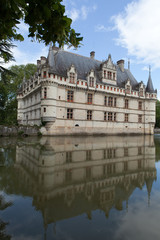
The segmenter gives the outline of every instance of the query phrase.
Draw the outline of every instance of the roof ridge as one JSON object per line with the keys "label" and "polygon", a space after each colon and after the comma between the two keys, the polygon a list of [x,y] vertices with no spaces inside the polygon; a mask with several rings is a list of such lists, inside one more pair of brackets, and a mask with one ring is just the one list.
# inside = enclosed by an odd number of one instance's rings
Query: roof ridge
{"label": "roof ridge", "polygon": [[102,63],[102,61],[92,58],[85,56],[75,53],[61,49],[57,50],[60,51],[73,54],[74,55],[85,58],[96,61],[100,63]]}

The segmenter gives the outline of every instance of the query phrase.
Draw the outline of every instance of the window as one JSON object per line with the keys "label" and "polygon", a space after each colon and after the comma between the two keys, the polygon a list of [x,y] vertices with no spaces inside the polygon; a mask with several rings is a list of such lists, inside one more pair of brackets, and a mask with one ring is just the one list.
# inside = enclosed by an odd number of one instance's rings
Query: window
{"label": "window", "polygon": [[138,147],[138,155],[141,155],[142,153],[142,148],[140,147]]}
{"label": "window", "polygon": [[87,120],[92,120],[92,111],[91,110],[87,110]]}
{"label": "window", "polygon": [[108,79],[112,79],[112,72],[107,72],[107,75]]}
{"label": "window", "polygon": [[66,152],[66,163],[71,163],[72,161],[72,152]]}
{"label": "window", "polygon": [[112,107],[113,103],[113,97],[109,97],[108,100],[108,106]]}
{"label": "window", "polygon": [[131,86],[127,85],[126,92],[128,94],[130,94],[130,87]]}
{"label": "window", "polygon": [[69,102],[73,102],[74,91],[68,90],[67,95],[67,101]]}
{"label": "window", "polygon": [[94,79],[95,78],[91,77],[89,79],[89,85],[90,87],[94,87]]}
{"label": "window", "polygon": [[125,106],[124,106],[127,110],[129,105],[129,100],[127,99],[125,99]]}
{"label": "window", "polygon": [[124,156],[128,156],[128,148],[124,148]]}
{"label": "window", "polygon": [[107,96],[105,96],[104,99],[104,105],[107,106]]}
{"label": "window", "polygon": [[91,150],[87,150],[89,151],[86,151],[86,160],[89,161],[91,160]]}
{"label": "window", "polygon": [[47,97],[47,88],[45,86],[44,91],[44,99],[48,98]]}
{"label": "window", "polygon": [[75,73],[72,73],[71,71],[70,76],[70,81],[68,82],[72,83],[75,83]]}
{"label": "window", "polygon": [[[110,112],[108,112],[108,119],[105,111],[104,113],[104,120],[112,121],[116,121],[116,113]],[[106,118],[106,119],[105,120],[105,118]]]}
{"label": "window", "polygon": [[116,107],[117,101],[116,97],[115,99],[114,97],[114,107]]}
{"label": "window", "polygon": [[141,123],[142,123],[142,115],[138,115],[138,122]]}
{"label": "window", "polygon": [[92,104],[92,94],[88,93],[88,104]]}
{"label": "window", "polygon": [[46,112],[46,108],[44,108],[43,111]]}
{"label": "window", "polygon": [[112,121],[112,114],[113,116],[112,112],[108,112],[108,121]]}
{"label": "window", "polygon": [[111,164],[113,163],[111,163],[107,165],[107,174],[111,174],[115,173],[115,163]]}
{"label": "window", "polygon": [[110,158],[115,158],[116,156],[116,154],[115,149],[110,148],[112,149],[107,149],[107,157]]}
{"label": "window", "polygon": [[43,74],[43,78],[46,78],[46,71],[44,71]]}
{"label": "window", "polygon": [[124,121],[127,122],[128,122],[128,114],[126,112],[125,115]]}
{"label": "window", "polygon": [[138,109],[141,110],[142,110],[142,102],[140,100],[138,104]]}
{"label": "window", "polygon": [[113,80],[115,80],[115,73],[113,73]]}
{"label": "window", "polygon": [[73,119],[73,109],[67,109],[67,119]]}
{"label": "window", "polygon": [[143,96],[143,88],[140,88],[140,96]]}
{"label": "window", "polygon": [[106,70],[104,70],[104,78],[106,78]]}

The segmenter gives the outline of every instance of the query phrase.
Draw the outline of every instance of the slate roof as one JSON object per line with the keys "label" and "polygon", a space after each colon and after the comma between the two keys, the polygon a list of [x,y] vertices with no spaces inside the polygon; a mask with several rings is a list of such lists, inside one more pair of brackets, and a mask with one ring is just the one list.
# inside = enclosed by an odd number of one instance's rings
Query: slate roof
{"label": "slate roof", "polygon": [[[77,71],[78,78],[86,80],[87,75],[92,68],[95,71],[97,82],[101,82],[99,71],[100,71],[102,62],[89,57],[86,57],[59,49],[56,51],[52,50],[51,46],[50,48],[47,60],[49,67],[50,65],[50,69],[49,71],[50,73],[54,73],[62,76],[67,77],[67,70],[71,67],[72,63],[75,67]],[[131,84],[133,89],[137,87],[138,83],[137,81],[132,74],[129,69],[124,69],[124,72],[122,72],[119,66],[116,66],[117,72],[117,86],[122,87],[124,87],[127,80],[130,79]]]}
{"label": "slate roof", "polygon": [[151,70],[149,66],[149,76],[146,89],[147,92],[154,93],[155,91],[153,87],[153,85],[151,77]]}

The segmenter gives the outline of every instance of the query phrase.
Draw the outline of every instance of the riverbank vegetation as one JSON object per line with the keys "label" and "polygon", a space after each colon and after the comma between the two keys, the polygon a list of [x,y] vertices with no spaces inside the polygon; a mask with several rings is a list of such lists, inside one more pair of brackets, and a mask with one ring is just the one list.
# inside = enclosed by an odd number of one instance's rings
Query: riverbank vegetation
{"label": "riverbank vegetation", "polygon": [[17,91],[19,88],[24,78],[29,79],[35,72],[37,67],[33,64],[28,64],[26,65],[22,65],[16,66],[18,65],[13,66],[9,69],[10,71],[11,72],[6,72],[6,71],[1,74],[0,85],[0,125],[17,125],[17,98],[16,100]]}

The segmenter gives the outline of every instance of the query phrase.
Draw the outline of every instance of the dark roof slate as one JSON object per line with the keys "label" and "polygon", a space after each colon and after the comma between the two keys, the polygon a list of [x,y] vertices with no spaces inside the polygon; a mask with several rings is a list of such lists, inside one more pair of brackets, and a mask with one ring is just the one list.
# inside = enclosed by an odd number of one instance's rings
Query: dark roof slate
{"label": "dark roof slate", "polygon": [[[50,68],[48,72],[57,74],[61,76],[67,77],[67,70],[72,66],[70,65],[74,65],[77,72],[78,78],[86,80],[87,74],[93,69],[95,72],[97,82],[101,83],[100,75],[99,73],[103,62],[94,59],[89,57],[85,57],[77,54],[65,51],[61,49],[58,49],[54,50],[54,48],[50,47],[48,56],[47,61]],[[117,86],[122,87],[124,88],[127,81],[129,78],[132,88],[133,89],[137,89],[139,88],[139,84],[135,78],[132,74],[129,69],[124,69],[123,73],[118,65],[116,66],[117,74]],[[153,86],[151,78],[149,78],[147,86],[147,91],[152,92],[150,91],[154,92]]]}
{"label": "dark roof slate", "polygon": [[153,87],[153,85],[151,77],[151,72],[149,68],[149,76],[146,89],[147,92],[154,93],[155,91]]}

